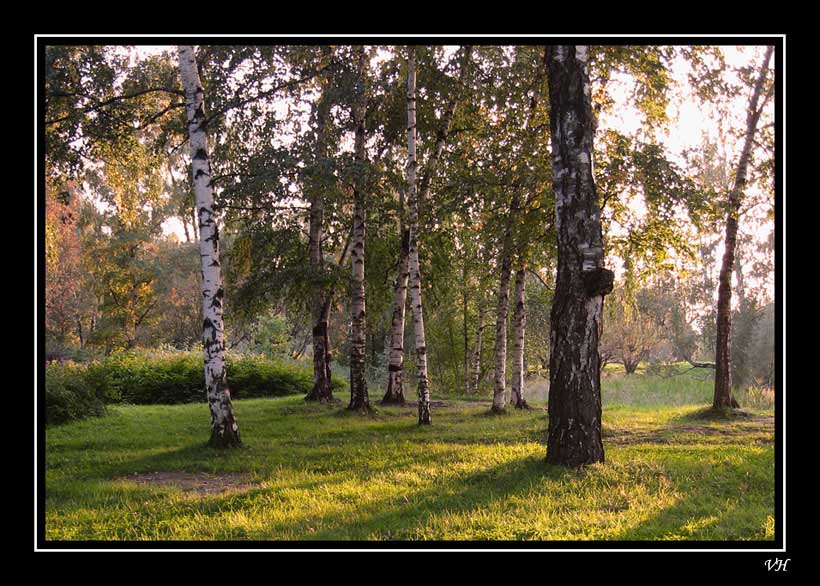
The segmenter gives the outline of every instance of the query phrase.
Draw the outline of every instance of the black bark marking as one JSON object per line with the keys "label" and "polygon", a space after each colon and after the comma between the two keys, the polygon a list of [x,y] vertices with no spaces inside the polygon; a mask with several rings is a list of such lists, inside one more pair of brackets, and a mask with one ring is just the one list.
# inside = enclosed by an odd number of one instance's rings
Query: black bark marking
{"label": "black bark marking", "polygon": [[206,150],[202,148],[198,148],[193,158],[196,160],[208,160],[208,155]]}
{"label": "black bark marking", "polygon": [[588,297],[594,297],[600,295],[607,295],[613,290],[614,280],[614,275],[613,271],[603,268],[597,268],[592,270],[583,272],[582,277],[584,289]]}

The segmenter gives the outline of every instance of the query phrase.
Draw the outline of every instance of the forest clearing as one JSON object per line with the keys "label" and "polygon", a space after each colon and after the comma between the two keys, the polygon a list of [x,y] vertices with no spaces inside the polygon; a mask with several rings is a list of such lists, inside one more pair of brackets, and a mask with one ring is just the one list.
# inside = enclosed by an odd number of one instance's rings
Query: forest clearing
{"label": "forest clearing", "polygon": [[40,277],[36,400],[39,544],[48,547],[156,542],[170,547],[190,542],[465,543],[676,542],[773,547],[783,540],[782,416],[785,412],[780,353],[784,313],[776,291],[783,248],[781,163],[783,42],[779,37],[685,43],[666,39],[563,45],[545,37],[504,44],[390,44],[368,37],[337,45],[324,38],[219,40],[184,46],[181,39],[93,42],[44,34],[38,38],[40,182],[37,189]]}
{"label": "forest clearing", "polygon": [[[607,448],[607,462],[577,471],[544,464],[547,416],[543,401],[532,400],[532,408],[499,416],[490,414],[490,402],[453,397],[434,404],[438,420],[428,429],[417,426],[415,405],[383,407],[365,418],[349,413],[342,404],[316,405],[295,397],[236,400],[235,407],[251,437],[240,450],[214,453],[207,445],[197,418],[202,405],[154,406],[116,406],[109,415],[47,430],[46,467],[46,538],[56,540],[465,540],[569,540],[774,540],[774,419],[770,408],[749,409],[727,422],[703,418],[706,405],[659,405],[653,387],[668,404],[692,399],[655,377],[639,374],[636,381],[617,373],[604,380],[603,438]],[[631,404],[607,404],[626,393],[618,384],[630,386]],[[687,375],[686,389],[706,385]]]}

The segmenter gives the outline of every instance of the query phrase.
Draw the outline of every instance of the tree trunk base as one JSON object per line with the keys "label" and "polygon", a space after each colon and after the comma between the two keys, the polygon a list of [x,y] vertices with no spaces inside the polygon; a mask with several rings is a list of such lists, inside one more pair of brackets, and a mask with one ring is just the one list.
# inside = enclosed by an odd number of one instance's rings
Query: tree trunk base
{"label": "tree trunk base", "polygon": [[373,412],[373,409],[369,403],[370,402],[358,401],[350,403],[346,410],[350,411],[354,411],[365,415]]}
{"label": "tree trunk base", "polygon": [[[383,397],[379,403],[383,405],[405,405],[405,398],[403,392],[403,386],[401,383],[401,370],[390,372],[387,389]],[[391,369],[395,368],[391,364]],[[398,371],[398,375],[394,374]]]}
{"label": "tree trunk base", "polygon": [[223,434],[218,433],[216,430],[213,430],[209,442],[209,447],[220,449],[224,449],[240,447],[242,445],[240,435],[238,431],[234,432],[227,428]]}
{"label": "tree trunk base", "polygon": [[546,462],[551,465],[555,465],[572,468],[576,468],[592,464],[604,462],[604,455],[603,450],[595,450],[591,452],[579,451],[566,451],[556,450],[550,451],[548,448]]}
{"label": "tree trunk base", "polygon": [[330,403],[335,402],[330,388],[324,388],[320,385],[314,385],[311,391],[304,398],[305,401],[315,401],[321,403]]}
{"label": "tree trunk base", "polygon": [[506,415],[508,412],[506,408],[506,406],[498,406],[494,404],[491,407],[489,414],[492,415]]}
{"label": "tree trunk base", "polygon": [[729,397],[727,401],[722,401],[713,405],[713,410],[717,411],[724,409],[739,409],[740,405],[734,397]]}
{"label": "tree trunk base", "polygon": [[532,409],[530,405],[524,399],[520,399],[514,403],[514,407],[517,409],[524,409],[528,410]]}
{"label": "tree trunk base", "polygon": [[403,406],[406,402],[403,396],[400,395],[398,396],[388,392],[381,400],[379,404],[384,405],[390,405]]}
{"label": "tree trunk base", "polygon": [[418,404],[419,418],[418,425],[431,425],[431,407],[429,401],[419,401]]}

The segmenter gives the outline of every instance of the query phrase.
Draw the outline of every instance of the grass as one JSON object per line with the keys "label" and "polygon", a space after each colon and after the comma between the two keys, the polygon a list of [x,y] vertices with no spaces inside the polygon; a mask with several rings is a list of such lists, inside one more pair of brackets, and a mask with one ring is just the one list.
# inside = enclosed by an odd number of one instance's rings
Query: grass
{"label": "grass", "polygon": [[[366,417],[345,412],[344,405],[306,404],[298,397],[240,400],[235,403],[245,447],[230,452],[207,449],[207,407],[197,404],[166,406],[114,406],[106,417],[46,428],[46,540],[774,540],[774,456],[771,412],[747,409],[750,416],[722,422],[697,418],[704,406],[605,405],[603,421],[606,462],[574,471],[545,464],[547,415],[542,401],[529,411],[513,411],[506,417],[487,417],[487,406],[464,402],[434,409],[432,426],[418,427],[416,408],[382,408]],[[207,493],[135,482],[139,474],[157,472],[207,473],[212,478],[242,472],[246,481],[223,492]]]}

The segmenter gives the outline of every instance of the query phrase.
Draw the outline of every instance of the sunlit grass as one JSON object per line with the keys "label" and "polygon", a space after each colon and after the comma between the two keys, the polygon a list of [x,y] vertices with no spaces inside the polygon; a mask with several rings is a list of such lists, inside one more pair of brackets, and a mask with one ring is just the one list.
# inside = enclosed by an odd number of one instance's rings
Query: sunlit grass
{"label": "sunlit grass", "polygon": [[[513,411],[506,417],[487,417],[487,406],[460,404],[434,411],[433,426],[418,427],[415,408],[381,408],[369,418],[345,412],[342,405],[307,405],[298,397],[235,401],[245,447],[229,452],[206,448],[208,414],[206,405],[115,406],[109,416],[47,429],[46,456],[46,538],[50,540],[624,540],[771,540],[774,536],[774,464],[771,417],[754,411],[751,417],[725,422],[692,419],[699,407],[638,408],[621,406],[604,408],[605,463],[573,471],[545,464],[547,414],[540,403],[531,411]],[[219,494],[203,495],[174,488],[141,485],[125,479],[135,474],[162,471],[248,473],[249,486]]]}

